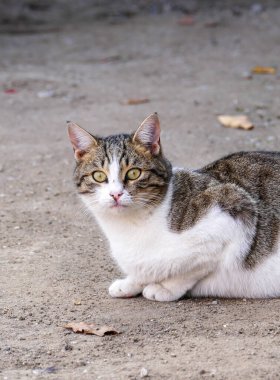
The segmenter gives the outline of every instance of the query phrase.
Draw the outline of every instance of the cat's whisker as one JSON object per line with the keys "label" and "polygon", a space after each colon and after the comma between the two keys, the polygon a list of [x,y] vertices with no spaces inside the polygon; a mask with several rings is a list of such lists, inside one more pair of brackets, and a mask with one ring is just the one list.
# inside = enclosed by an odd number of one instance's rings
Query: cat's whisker
{"label": "cat's whisker", "polygon": [[88,209],[90,208],[85,207],[81,209],[83,215],[87,217],[89,220],[92,219],[92,212]]}
{"label": "cat's whisker", "polygon": [[143,205],[143,207],[147,207],[148,208],[152,206],[157,205],[161,199],[160,197],[154,197],[150,198],[150,199],[146,197],[147,198],[141,197],[135,197],[133,202]]}

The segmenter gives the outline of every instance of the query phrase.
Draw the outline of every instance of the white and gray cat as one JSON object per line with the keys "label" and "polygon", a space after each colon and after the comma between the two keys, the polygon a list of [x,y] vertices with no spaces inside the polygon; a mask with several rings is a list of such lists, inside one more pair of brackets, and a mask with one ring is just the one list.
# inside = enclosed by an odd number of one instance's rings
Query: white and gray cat
{"label": "white and gray cat", "polygon": [[151,114],[133,134],[122,134],[101,138],[92,135],[74,123],[69,122],[69,136],[74,149],[76,164],[74,179],[81,198],[93,214],[109,241],[112,255],[126,277],[115,281],[109,288],[111,297],[132,297],[142,293],[148,300],[171,301],[179,299],[189,291],[194,296],[248,297],[280,297],[280,152],[239,152],[220,159],[198,170],[177,169],[164,157],[160,141],[160,126],[157,114]]}

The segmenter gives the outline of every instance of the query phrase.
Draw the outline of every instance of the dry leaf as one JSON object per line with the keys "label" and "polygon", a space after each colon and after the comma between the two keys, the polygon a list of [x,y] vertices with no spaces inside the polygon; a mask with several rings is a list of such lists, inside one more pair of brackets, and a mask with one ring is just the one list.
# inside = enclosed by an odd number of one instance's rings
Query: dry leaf
{"label": "dry leaf", "polygon": [[142,104],[150,102],[151,101],[147,98],[132,98],[130,99],[129,99],[123,104],[128,105],[135,105]]}
{"label": "dry leaf", "polygon": [[245,130],[249,130],[254,128],[254,127],[253,123],[249,120],[247,116],[243,115],[232,116],[228,115],[221,115],[217,117],[219,121],[224,127],[235,128],[240,128]]}
{"label": "dry leaf", "polygon": [[114,327],[105,325],[100,327],[94,324],[90,324],[83,322],[71,322],[63,326],[67,329],[71,329],[71,330],[76,333],[80,333],[96,335],[101,337],[105,335],[112,334],[112,335],[119,334],[119,333]]}
{"label": "dry leaf", "polygon": [[254,74],[276,74],[276,69],[274,67],[266,66],[256,66],[250,70]]}
{"label": "dry leaf", "polygon": [[184,26],[190,26],[194,24],[194,21],[193,17],[190,16],[186,16],[178,20],[178,24]]}
{"label": "dry leaf", "polygon": [[78,300],[74,300],[74,305],[81,305],[82,303],[80,299],[76,299]]}

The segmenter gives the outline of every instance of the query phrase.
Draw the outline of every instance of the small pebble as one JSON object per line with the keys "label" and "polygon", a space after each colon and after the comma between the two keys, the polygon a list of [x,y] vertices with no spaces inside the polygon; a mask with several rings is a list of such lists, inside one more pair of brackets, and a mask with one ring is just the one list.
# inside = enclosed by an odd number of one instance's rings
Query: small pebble
{"label": "small pebble", "polygon": [[144,378],[148,376],[148,370],[146,368],[142,367],[140,371],[140,378]]}
{"label": "small pebble", "polygon": [[37,94],[38,97],[40,98],[44,98],[53,97],[54,95],[54,91],[52,90],[48,90],[44,91],[39,91]]}
{"label": "small pebble", "polygon": [[57,371],[57,369],[56,368],[52,366],[53,367],[42,368],[44,369],[38,368],[33,369],[33,372],[35,375],[48,374],[56,373]]}
{"label": "small pebble", "polygon": [[65,351],[72,351],[73,349],[72,345],[68,342],[67,341],[64,347]]}
{"label": "small pebble", "polygon": [[253,78],[253,74],[252,76],[251,72],[246,71],[241,74],[243,75],[241,75],[243,79],[246,79],[251,80]]}

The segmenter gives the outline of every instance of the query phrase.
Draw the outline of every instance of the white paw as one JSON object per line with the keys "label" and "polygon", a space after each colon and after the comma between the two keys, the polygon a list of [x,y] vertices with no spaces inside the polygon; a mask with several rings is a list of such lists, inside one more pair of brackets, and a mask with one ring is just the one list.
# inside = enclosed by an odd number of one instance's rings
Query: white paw
{"label": "white paw", "polygon": [[141,293],[142,289],[143,288],[139,285],[134,283],[130,280],[126,279],[119,279],[115,281],[114,281],[109,288],[109,293],[111,297],[118,298],[129,298],[137,295]]}
{"label": "white paw", "polygon": [[165,302],[177,300],[178,298],[180,298],[175,295],[169,290],[165,288],[160,284],[156,284],[150,284],[145,287],[143,291],[143,296],[148,299],[158,301]]}

